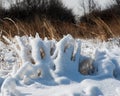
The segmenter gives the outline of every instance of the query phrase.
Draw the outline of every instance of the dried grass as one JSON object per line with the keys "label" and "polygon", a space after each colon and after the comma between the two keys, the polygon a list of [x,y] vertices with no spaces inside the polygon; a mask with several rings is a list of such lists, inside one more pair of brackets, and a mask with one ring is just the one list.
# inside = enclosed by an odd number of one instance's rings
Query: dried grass
{"label": "dried grass", "polygon": [[1,20],[0,27],[1,37],[0,37],[1,39],[3,34],[4,35],[8,37],[14,37],[16,35],[22,36],[25,35],[33,35],[33,36],[37,33],[35,32],[39,33],[39,34],[41,38],[48,37],[50,39],[52,39],[53,38],[58,40],[64,36],[62,35],[71,34],[73,37],[78,38],[97,38],[103,40],[107,40],[107,39],[112,37],[116,37],[120,36],[120,20],[119,18],[115,18],[110,21],[106,22],[99,18],[93,18],[91,19],[94,24],[90,24],[87,22],[82,22],[77,24],[69,23],[71,22],[66,22],[51,20],[53,21],[43,18],[42,20],[37,16],[36,15],[34,19],[29,22],[21,21],[18,20],[14,21],[13,20],[9,18],[4,18],[6,19]]}

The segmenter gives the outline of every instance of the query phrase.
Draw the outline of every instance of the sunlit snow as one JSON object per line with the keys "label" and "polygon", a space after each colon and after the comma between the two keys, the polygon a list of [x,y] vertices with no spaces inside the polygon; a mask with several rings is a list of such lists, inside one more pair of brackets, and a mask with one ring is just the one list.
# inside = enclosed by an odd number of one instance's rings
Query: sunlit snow
{"label": "sunlit snow", "polygon": [[38,34],[34,37],[30,36],[31,37],[25,36],[21,37],[17,36],[10,40],[5,37],[3,37],[8,44],[7,45],[0,41],[0,61],[1,59],[0,66],[0,76],[1,96],[119,96],[120,92],[120,38],[115,38],[109,39],[106,43],[96,39],[86,40],[79,39],[75,39],[70,35],[64,36],[60,41],[52,40],[48,40],[46,37],[44,40],[40,38]]}

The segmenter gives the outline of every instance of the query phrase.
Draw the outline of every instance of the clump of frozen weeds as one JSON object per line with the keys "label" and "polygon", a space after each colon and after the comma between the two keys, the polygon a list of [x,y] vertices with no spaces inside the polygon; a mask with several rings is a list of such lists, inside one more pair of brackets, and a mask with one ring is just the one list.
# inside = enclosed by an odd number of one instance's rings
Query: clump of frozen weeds
{"label": "clump of frozen weeds", "polygon": [[[24,38],[16,36],[16,42],[13,46],[17,52],[19,57],[20,57],[21,61],[20,64],[15,64],[13,68],[13,72],[10,74],[13,76],[6,78],[6,79],[2,85],[2,90],[1,88],[2,94],[7,94],[6,93],[6,90],[11,92],[9,92],[7,93],[11,94],[15,93],[13,92],[15,89],[15,85],[17,85],[16,82],[18,82],[22,81],[26,84],[30,84],[34,82],[34,79],[38,79],[39,78],[43,80],[47,80],[48,81],[53,80],[53,78],[51,74],[50,69],[53,69],[53,63],[51,58],[50,53],[46,45],[42,39],[38,36],[37,37],[37,34],[35,38],[31,37],[30,38],[26,37],[27,38],[23,37]],[[14,88],[11,89],[11,88],[7,86],[12,81]],[[17,93],[13,94],[15,95],[17,96],[19,95],[16,95]],[[7,95],[3,95],[5,96]]]}
{"label": "clump of frozen weeds", "polygon": [[22,78],[26,77],[25,78],[35,79],[37,78],[41,78],[47,80],[53,79],[52,78],[52,76],[50,72],[50,69],[52,69],[53,65],[52,59],[51,59],[49,50],[48,49],[46,45],[42,39],[38,36],[34,37],[36,38],[30,37],[29,40],[29,46],[27,47],[25,47],[26,45],[22,43],[22,40],[20,41],[21,38],[17,38],[19,42],[20,50],[21,48],[20,53],[21,56],[22,54],[21,58],[22,56],[21,60],[22,58],[22,67],[21,65],[18,71],[17,69],[17,74],[16,72],[15,76],[17,79],[25,80]]}
{"label": "clump of frozen weeds", "polygon": [[[34,37],[30,36],[31,37],[25,36],[21,37],[17,36],[14,39],[14,43],[10,41],[8,42],[10,42],[17,53],[18,57],[20,58],[19,63],[14,64],[12,71],[9,77],[5,79],[4,83],[2,85],[1,90],[2,94],[6,94],[2,96],[5,96],[11,94],[19,96],[20,93],[17,91],[16,87],[19,83],[23,83],[29,85],[37,81],[38,82],[42,83],[49,82],[56,84],[68,84],[73,81],[78,82],[88,78],[95,79],[100,78],[102,79],[110,77],[118,76],[119,75],[115,73],[116,68],[118,72],[119,66],[118,62],[115,65],[113,60],[119,60],[117,59],[109,53],[106,50],[102,51],[97,49],[96,47],[94,59],[93,57],[82,56],[84,55],[82,54],[81,53],[81,40],[74,39],[71,35],[64,36],[60,41],[50,40],[49,41],[46,37],[43,41],[38,34]],[[97,94],[95,90],[100,90],[96,87],[90,87],[83,91],[87,94],[91,96]],[[12,87],[8,86],[7,86],[11,81],[12,85]],[[106,46],[103,43],[104,47]]]}
{"label": "clump of frozen weeds", "polygon": [[57,77],[65,76],[66,77],[70,79],[76,79],[80,78],[78,77],[80,74],[78,69],[79,65],[80,53],[80,41],[75,40],[72,36],[68,35],[66,36],[57,43],[56,46],[57,46],[55,51],[52,57],[55,65],[55,70],[54,72]]}

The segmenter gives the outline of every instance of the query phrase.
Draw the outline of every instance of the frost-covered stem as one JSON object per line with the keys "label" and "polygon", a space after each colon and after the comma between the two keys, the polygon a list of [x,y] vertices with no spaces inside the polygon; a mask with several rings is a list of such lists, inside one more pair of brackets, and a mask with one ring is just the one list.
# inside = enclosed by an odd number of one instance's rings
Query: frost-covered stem
{"label": "frost-covered stem", "polygon": [[31,48],[30,50],[29,46],[27,46],[23,40],[21,39],[23,38],[17,37],[16,38],[18,45],[19,49],[18,47],[19,53],[20,54],[18,54],[22,61],[22,63],[31,62]]}
{"label": "frost-covered stem", "polygon": [[[97,70],[98,70],[97,73],[98,75],[102,75],[111,76],[112,77],[114,73],[115,67],[115,66],[110,59],[106,51],[99,51],[97,50],[95,55],[96,59],[95,57],[95,61],[94,65]],[[98,63],[98,61],[99,61],[99,62]]]}
{"label": "frost-covered stem", "polygon": [[50,68],[53,64],[50,54],[50,53],[47,47],[43,41],[38,37],[37,37],[33,39],[31,39],[32,51],[32,56],[35,62],[36,62],[36,67],[37,65],[39,69],[40,68],[42,76],[42,78],[48,79],[52,78],[50,71]]}
{"label": "frost-covered stem", "polygon": [[[74,76],[78,76],[79,79],[80,75],[80,74],[78,70],[79,65],[80,51],[80,43],[79,43],[69,35],[67,35],[67,36],[63,38],[63,39],[58,42],[55,54],[54,55],[54,56],[58,55],[57,56],[54,60],[55,66],[55,74],[59,76],[64,76],[70,78],[74,78],[74,81],[76,78],[76,80],[78,79]],[[69,74],[71,73],[72,75]]]}

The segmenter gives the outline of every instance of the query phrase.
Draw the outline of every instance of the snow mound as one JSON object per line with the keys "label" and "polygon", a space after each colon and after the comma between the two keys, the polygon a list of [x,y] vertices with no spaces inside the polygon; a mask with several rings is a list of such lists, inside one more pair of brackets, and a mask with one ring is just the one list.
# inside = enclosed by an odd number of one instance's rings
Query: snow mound
{"label": "snow mound", "polygon": [[[4,43],[0,42],[1,49],[0,54],[1,63],[0,64],[1,68],[0,72],[1,76],[0,80],[1,84],[1,95],[4,96],[40,96],[49,96],[51,93],[51,96],[119,96],[120,82],[119,83],[120,77],[120,45],[119,38],[117,39],[111,39],[107,42],[101,42],[98,40],[85,40],[75,39],[70,35],[65,36],[59,41],[53,40],[49,40],[46,38],[42,40],[37,33],[35,37],[29,36],[31,37],[25,36],[21,37],[17,36],[11,40],[8,40],[8,39],[4,37],[9,44],[10,45],[5,45]],[[113,90],[115,90],[114,93],[110,92],[108,92]],[[114,84],[111,86],[109,85]],[[36,90],[35,92],[33,91]],[[26,94],[29,93],[28,95]]]}

